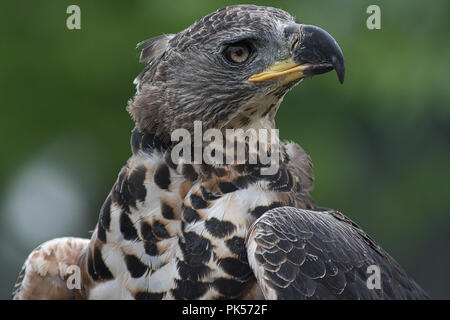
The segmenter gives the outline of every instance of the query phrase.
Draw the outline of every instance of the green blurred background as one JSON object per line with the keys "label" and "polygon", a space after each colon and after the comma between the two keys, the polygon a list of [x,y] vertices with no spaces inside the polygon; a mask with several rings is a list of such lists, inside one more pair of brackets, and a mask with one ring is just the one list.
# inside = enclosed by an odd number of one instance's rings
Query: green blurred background
{"label": "green blurred background", "polygon": [[[447,76],[450,70],[449,1],[317,1],[286,0],[282,1],[254,1],[255,4],[275,6],[290,12],[301,22],[321,26],[337,39],[346,56],[347,72],[345,84],[340,86],[334,73],[307,80],[286,96],[276,120],[282,137],[296,141],[310,154],[315,165],[316,187],[313,195],[320,205],[339,209],[359,224],[382,246],[435,298],[450,298],[450,193],[450,89]],[[125,110],[127,100],[134,95],[133,79],[144,66],[139,64],[135,46],[139,41],[164,33],[176,33],[217,8],[236,3],[232,1],[65,1],[36,1],[10,0],[0,3],[0,269],[0,298],[7,299],[23,262],[30,251],[45,240],[66,235],[89,237],[97,219],[99,210],[116,178],[117,173],[130,155],[129,137],[134,124]],[[66,7],[75,3],[81,7],[81,30],[70,31],[66,27]],[[381,6],[381,30],[368,30],[366,9],[371,3]]]}

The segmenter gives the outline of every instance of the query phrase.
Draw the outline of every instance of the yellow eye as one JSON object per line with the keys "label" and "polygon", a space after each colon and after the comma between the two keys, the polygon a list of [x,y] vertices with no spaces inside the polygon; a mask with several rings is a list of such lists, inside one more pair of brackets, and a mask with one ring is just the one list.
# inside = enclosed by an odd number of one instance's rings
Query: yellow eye
{"label": "yellow eye", "polygon": [[245,44],[234,44],[226,48],[225,52],[225,56],[229,62],[240,64],[248,60],[251,51],[249,46]]}

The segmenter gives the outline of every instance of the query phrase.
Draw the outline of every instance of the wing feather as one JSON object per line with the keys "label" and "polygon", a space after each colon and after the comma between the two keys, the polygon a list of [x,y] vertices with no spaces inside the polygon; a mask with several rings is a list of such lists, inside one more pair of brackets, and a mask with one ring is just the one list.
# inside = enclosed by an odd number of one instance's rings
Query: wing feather
{"label": "wing feather", "polygon": [[[249,262],[264,296],[268,299],[428,299],[428,295],[409,277],[396,261],[392,258],[372,240],[355,224],[339,212],[330,209],[321,211],[304,210],[291,207],[279,207],[266,212],[252,225],[248,233],[246,244]],[[372,273],[367,273],[367,268],[372,265],[378,266],[381,273],[380,281],[381,289],[369,289],[367,282]]]}

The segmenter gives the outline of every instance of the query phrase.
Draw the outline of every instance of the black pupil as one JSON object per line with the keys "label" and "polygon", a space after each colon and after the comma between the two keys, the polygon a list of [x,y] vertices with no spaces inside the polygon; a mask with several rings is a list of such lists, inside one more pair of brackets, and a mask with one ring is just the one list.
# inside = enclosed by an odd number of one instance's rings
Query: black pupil
{"label": "black pupil", "polygon": [[244,53],[244,49],[243,51],[242,47],[239,47],[235,49],[235,54],[239,57],[241,57]]}

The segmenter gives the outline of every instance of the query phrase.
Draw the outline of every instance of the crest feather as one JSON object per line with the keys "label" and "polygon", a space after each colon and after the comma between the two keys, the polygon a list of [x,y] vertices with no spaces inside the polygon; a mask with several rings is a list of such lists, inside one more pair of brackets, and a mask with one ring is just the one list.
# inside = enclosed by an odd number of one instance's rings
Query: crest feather
{"label": "crest feather", "polygon": [[164,34],[156,37],[145,40],[137,44],[137,48],[142,47],[140,46],[145,45],[141,52],[140,57],[140,62],[144,62],[151,63],[156,60],[162,57],[168,47],[169,41],[176,35],[172,34]]}

